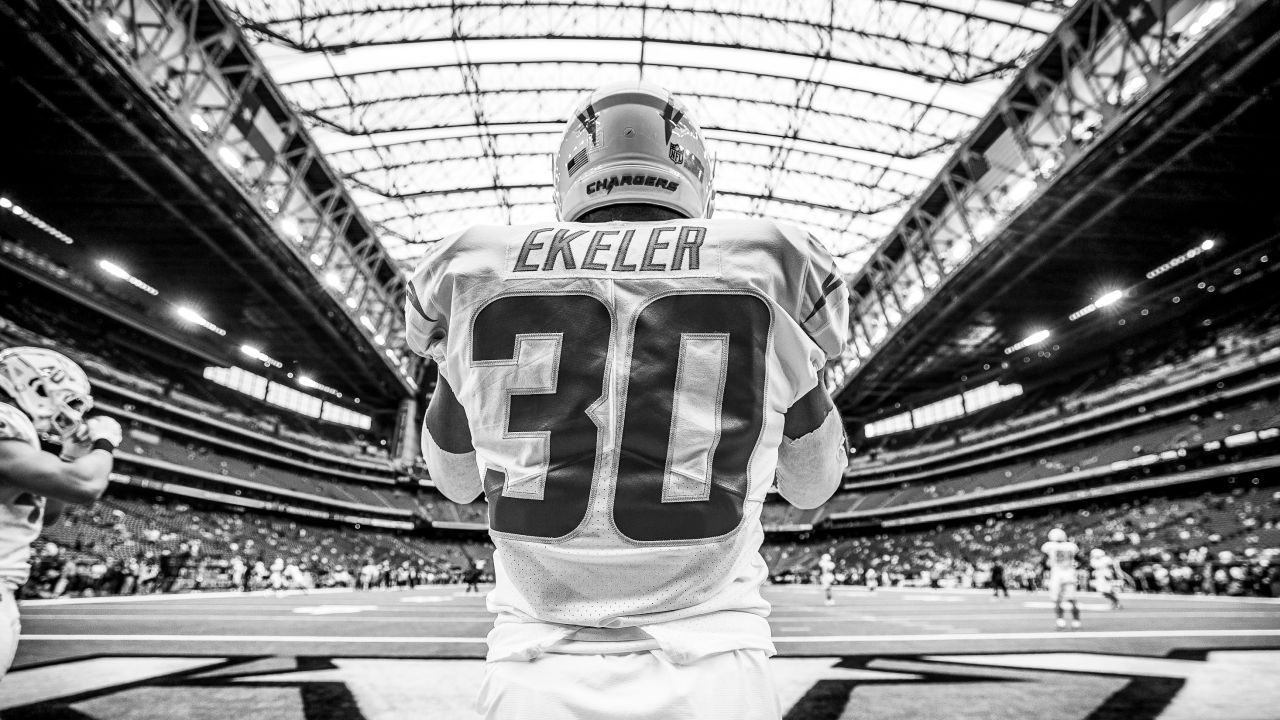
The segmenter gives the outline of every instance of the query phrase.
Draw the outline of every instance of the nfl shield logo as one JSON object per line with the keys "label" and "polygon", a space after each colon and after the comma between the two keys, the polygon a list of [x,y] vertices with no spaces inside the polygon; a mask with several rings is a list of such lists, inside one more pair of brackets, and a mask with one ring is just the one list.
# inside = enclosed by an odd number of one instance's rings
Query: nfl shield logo
{"label": "nfl shield logo", "polygon": [[679,145],[675,143],[671,143],[669,146],[669,158],[676,164],[682,164],[684,157],[684,149]]}

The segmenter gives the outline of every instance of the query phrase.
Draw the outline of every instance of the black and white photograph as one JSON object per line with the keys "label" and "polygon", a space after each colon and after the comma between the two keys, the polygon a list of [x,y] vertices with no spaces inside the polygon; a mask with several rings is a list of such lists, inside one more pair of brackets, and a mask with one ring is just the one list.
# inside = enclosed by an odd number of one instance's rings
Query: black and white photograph
{"label": "black and white photograph", "polygon": [[0,719],[37,720],[1280,720],[1280,0],[0,0]]}

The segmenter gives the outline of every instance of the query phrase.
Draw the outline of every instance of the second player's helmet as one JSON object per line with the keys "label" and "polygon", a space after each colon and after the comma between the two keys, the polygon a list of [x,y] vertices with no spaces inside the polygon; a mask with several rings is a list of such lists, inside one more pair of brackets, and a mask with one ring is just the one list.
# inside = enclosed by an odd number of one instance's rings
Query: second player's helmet
{"label": "second player's helmet", "polygon": [[84,416],[93,406],[89,380],[81,368],[64,355],[44,348],[28,347],[16,347],[0,351],[0,390],[7,394],[18,407],[30,417],[38,432],[65,441],[72,437],[82,424]]}
{"label": "second player's helmet", "polygon": [[619,204],[646,204],[668,208],[690,218],[710,218],[715,203],[712,182],[714,162],[707,149],[700,128],[688,116],[682,104],[664,89],[649,83],[633,82],[608,86],[589,94],[569,121],[553,161],[555,202],[560,220],[573,221],[595,208]]}
{"label": "second player's helmet", "polygon": [[1054,528],[1049,531],[1048,539],[1053,542],[1067,542],[1068,537],[1065,531],[1061,528]]}

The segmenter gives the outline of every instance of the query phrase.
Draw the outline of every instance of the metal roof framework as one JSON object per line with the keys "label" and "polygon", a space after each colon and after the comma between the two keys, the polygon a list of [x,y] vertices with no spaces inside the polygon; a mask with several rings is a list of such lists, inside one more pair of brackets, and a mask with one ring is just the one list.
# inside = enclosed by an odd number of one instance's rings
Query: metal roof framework
{"label": "metal roof framework", "polygon": [[536,222],[553,217],[550,162],[565,120],[583,93],[613,81],[642,79],[664,85],[683,99],[703,126],[717,160],[717,216],[765,216],[798,224],[824,240],[850,274],[857,271],[1003,91],[1018,69],[1058,23],[1065,4],[969,0],[887,0],[883,2],[771,3],[763,0],[575,3],[549,0],[513,4],[488,0],[414,3],[337,0],[294,2],[232,0],[228,3],[265,65],[394,258],[411,265],[431,242],[474,224]]}

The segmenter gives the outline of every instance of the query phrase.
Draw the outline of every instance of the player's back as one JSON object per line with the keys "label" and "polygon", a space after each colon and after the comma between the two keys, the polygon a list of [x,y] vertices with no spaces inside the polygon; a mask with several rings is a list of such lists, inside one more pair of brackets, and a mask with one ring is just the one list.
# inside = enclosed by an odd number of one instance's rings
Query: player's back
{"label": "player's back", "polygon": [[786,409],[813,388],[824,357],[838,355],[845,330],[836,326],[848,298],[828,254],[807,236],[765,221],[673,220],[658,222],[479,227],[448,241],[415,273],[411,298],[422,300],[419,339],[411,322],[410,341],[436,359],[465,410],[489,505],[497,584],[489,605],[513,618],[580,626],[644,625],[723,611],[768,612],[758,590],[767,570],[757,551],[763,537],[758,515],[774,473]]}
{"label": "player's back", "polygon": [[1070,541],[1051,541],[1044,543],[1041,550],[1046,556],[1046,561],[1050,571],[1059,573],[1068,572],[1074,572],[1077,566],[1076,559],[1079,549],[1075,543]]}

